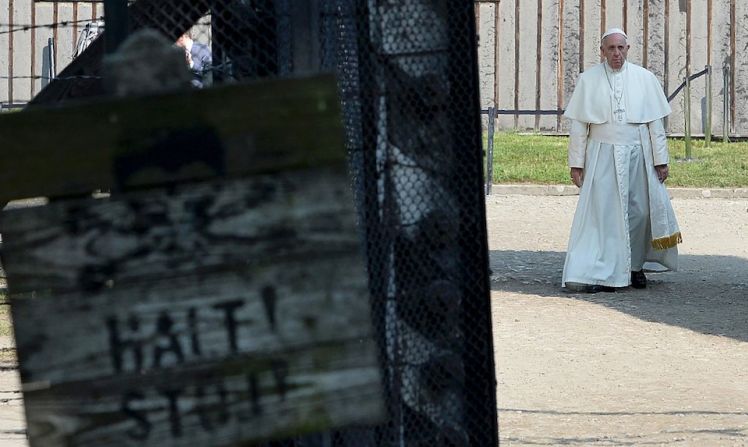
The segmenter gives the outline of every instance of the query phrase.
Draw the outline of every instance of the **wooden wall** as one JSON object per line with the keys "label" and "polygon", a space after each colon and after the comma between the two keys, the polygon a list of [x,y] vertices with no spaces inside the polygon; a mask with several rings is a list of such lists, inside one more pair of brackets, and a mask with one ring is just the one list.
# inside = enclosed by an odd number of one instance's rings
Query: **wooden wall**
{"label": "wooden wall", "polygon": [[[62,3],[36,2],[29,0],[2,0],[0,7],[0,103],[25,103],[43,87],[42,70],[45,65],[46,49],[49,37],[56,41],[55,64],[59,73],[72,59],[79,33],[88,20],[93,21],[103,14],[103,4],[88,2],[66,2]],[[59,26],[46,26],[55,23]],[[63,24],[61,22],[80,22]],[[27,26],[31,28],[23,30]]]}
{"label": "wooden wall", "polygon": [[[95,22],[103,18],[104,12],[103,1],[84,1],[37,2],[32,0],[0,0],[0,105],[6,107],[10,104],[24,104],[37,94],[48,81],[46,77],[48,61],[47,48],[49,39],[53,38],[56,45],[54,56],[54,65],[58,74],[72,61],[79,35],[87,23]],[[193,37],[199,42],[210,43],[210,16],[206,16],[193,29]]]}
{"label": "wooden wall", "polygon": [[[483,107],[495,106],[504,110],[546,110],[563,109],[570,96],[579,72],[599,61],[599,37],[605,29],[615,26],[625,28],[631,44],[629,60],[648,68],[658,76],[668,94],[672,93],[683,80],[687,72],[696,73],[709,64],[713,67],[712,92],[712,135],[721,136],[724,116],[723,75],[725,68],[729,77],[727,86],[729,133],[734,136],[748,136],[748,52],[748,28],[731,25],[748,22],[748,2],[733,0],[483,0],[476,2],[476,17],[479,34],[479,57],[481,73],[481,94]],[[78,1],[56,3],[25,0],[3,0],[0,10],[0,104],[24,103],[38,93],[45,82],[42,76],[48,39],[52,36],[56,41],[55,65],[59,73],[71,60],[78,36],[87,19],[92,21],[103,15],[103,4],[94,2]],[[497,124],[500,129],[534,130],[553,133],[566,131],[566,120],[554,115],[510,115],[498,116]],[[694,135],[704,134],[706,118],[706,77],[692,81],[691,108],[691,128]],[[684,95],[682,91],[672,102],[673,113],[668,120],[668,130],[673,134],[684,133]],[[19,31],[25,25],[37,27]]]}
{"label": "wooden wall", "polygon": [[[657,75],[669,96],[681,83],[688,72],[694,74],[704,69],[707,64],[712,65],[712,134],[719,137],[723,134],[724,87],[723,72],[727,72],[729,134],[733,136],[748,136],[748,51],[748,28],[733,25],[748,22],[748,2],[729,0],[482,0],[475,3],[479,35],[479,57],[481,69],[481,97],[484,108],[492,106],[505,110],[551,110],[564,108],[573,90],[578,74],[586,68],[600,62],[600,35],[609,27],[621,27],[627,32],[631,48],[628,55],[630,61],[646,67]],[[500,129],[532,130],[552,133],[565,133],[567,125],[564,119],[553,115],[511,115],[499,115],[497,122]],[[707,77],[700,77],[691,83],[691,130],[694,135],[705,134]],[[683,134],[685,127],[684,107],[686,98],[683,90],[671,103],[673,111],[666,124],[671,134]]]}

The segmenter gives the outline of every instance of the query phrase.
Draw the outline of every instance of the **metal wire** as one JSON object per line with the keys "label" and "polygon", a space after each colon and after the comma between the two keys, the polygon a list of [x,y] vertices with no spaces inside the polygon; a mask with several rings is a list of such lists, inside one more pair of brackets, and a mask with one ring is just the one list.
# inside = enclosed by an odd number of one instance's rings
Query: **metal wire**
{"label": "metal wire", "polygon": [[100,80],[104,78],[101,76],[87,75],[67,76],[63,77],[43,76],[36,75],[34,76],[0,76],[0,80],[13,80],[17,79],[28,80],[41,80],[39,79],[50,80],[70,81],[79,80]]}
{"label": "metal wire", "polygon": [[104,20],[103,16],[92,18],[74,21],[64,21],[48,24],[39,24],[35,25],[27,24],[22,25],[14,24],[0,23],[0,28],[13,26],[12,29],[0,31],[0,35],[28,31],[34,29],[51,29],[69,27],[73,27],[81,24],[90,23],[91,21]]}

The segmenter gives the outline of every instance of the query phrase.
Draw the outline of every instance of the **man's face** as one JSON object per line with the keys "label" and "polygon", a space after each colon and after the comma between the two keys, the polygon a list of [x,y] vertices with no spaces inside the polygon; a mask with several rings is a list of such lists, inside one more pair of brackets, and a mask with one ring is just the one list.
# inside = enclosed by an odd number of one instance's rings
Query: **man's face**
{"label": "man's face", "polygon": [[619,34],[611,34],[613,35],[606,36],[602,43],[601,50],[609,65],[616,70],[621,68],[626,58],[629,47],[623,35]]}

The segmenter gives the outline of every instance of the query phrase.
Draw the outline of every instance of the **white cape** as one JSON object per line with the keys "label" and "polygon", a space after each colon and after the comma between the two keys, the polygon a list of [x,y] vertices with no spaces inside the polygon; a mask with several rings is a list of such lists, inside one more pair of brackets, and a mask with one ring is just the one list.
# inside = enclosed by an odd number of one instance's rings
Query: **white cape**
{"label": "white cape", "polygon": [[[623,69],[625,106],[627,122],[634,124],[648,123],[664,117],[671,113],[671,109],[662,89],[661,85],[653,73],[633,63],[626,62]],[[580,75],[571,98],[565,110],[564,116],[584,123],[597,124],[612,122],[612,108],[609,82],[605,72],[605,63],[601,63],[586,70]]]}

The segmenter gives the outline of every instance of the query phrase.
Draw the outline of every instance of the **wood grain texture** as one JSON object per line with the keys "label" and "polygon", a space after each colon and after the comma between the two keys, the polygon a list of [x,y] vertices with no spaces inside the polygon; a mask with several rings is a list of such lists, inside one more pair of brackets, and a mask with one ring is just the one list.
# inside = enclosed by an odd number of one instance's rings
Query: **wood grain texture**
{"label": "wood grain texture", "polygon": [[631,47],[628,53],[628,60],[638,65],[643,65],[643,56],[645,49],[644,38],[644,2],[649,0],[631,0],[626,3],[626,32],[628,37],[628,41]]}
{"label": "wood grain texture", "polygon": [[128,283],[92,293],[74,292],[63,294],[39,293],[33,297],[14,295],[13,311],[22,379],[26,385],[45,383],[55,386],[71,382],[103,380],[115,375],[150,374],[163,370],[179,369],[197,364],[223,362],[237,356],[266,356],[287,351],[315,349],[317,345],[331,344],[343,340],[357,340],[369,335],[368,303],[362,268],[356,256],[332,255],[328,257],[263,264],[240,270],[142,283]]}
{"label": "wood grain texture", "polygon": [[[564,0],[563,18],[564,26],[562,31],[564,44],[563,51],[563,95],[562,108],[565,108],[572,95],[578,77],[581,71],[579,62],[580,44],[580,0]],[[562,131],[568,132],[569,126],[569,120],[562,117]]]}
{"label": "wood grain texture", "polygon": [[712,86],[713,96],[713,117],[712,121],[713,129],[713,135],[718,135],[722,136],[723,132],[724,106],[724,98],[725,87],[729,93],[729,86],[724,86],[724,79],[725,69],[729,74],[729,66],[731,53],[730,44],[730,18],[729,1],[713,2],[713,15],[710,33],[712,37],[712,52],[711,57],[713,72]]}
{"label": "wood grain texture", "polygon": [[605,15],[603,19],[603,25],[601,29],[606,30],[613,27],[622,28],[628,35],[628,30],[625,29],[625,19],[623,15],[623,3],[629,0],[606,0]]}
{"label": "wood grain texture", "polygon": [[[57,66],[61,69],[65,67],[73,61],[73,56],[78,37],[78,34],[73,34],[74,26],[58,26],[57,41],[63,44],[57,48]],[[59,2],[58,22],[73,22],[73,3],[68,1],[68,2]]]}
{"label": "wood grain texture", "polygon": [[[707,20],[708,13],[706,0],[690,2],[690,18],[691,23],[690,28],[691,38],[689,54],[690,52],[691,75],[703,70],[706,66],[708,62],[708,50],[709,28]],[[691,135],[704,135],[706,120],[706,76],[703,76],[690,83],[691,91]]]}
{"label": "wood grain texture", "polygon": [[736,23],[735,52],[734,70],[735,74],[733,79],[735,100],[734,101],[734,120],[732,125],[737,135],[748,135],[748,105],[744,99],[748,96],[748,4],[743,1],[737,1],[735,4]]}
{"label": "wood grain texture", "polygon": [[[30,99],[31,87],[31,53],[29,50],[32,42],[31,38],[32,34],[30,30],[21,30],[13,32],[13,44],[12,59],[13,72],[12,89],[14,102],[25,102]],[[29,23],[33,4],[29,2],[16,0],[13,4],[14,23],[19,24],[25,24]],[[27,51],[17,51],[22,48]],[[3,4],[8,5],[7,0]],[[14,28],[18,28],[17,24]]]}
{"label": "wood grain texture", "polygon": [[496,73],[494,73],[496,67],[495,58],[496,45],[495,43],[496,33],[494,29],[496,5],[492,4],[479,4],[479,20],[478,59],[479,69],[482,74],[479,85],[481,102],[481,108],[495,107],[495,94],[494,89]]}
{"label": "wood grain texture", "polygon": [[[539,66],[540,70],[539,103],[539,109],[556,110],[558,102],[558,84],[559,54],[558,50],[560,30],[559,25],[559,0],[543,1],[541,29],[538,31],[541,38],[541,44],[538,51],[540,55]],[[540,115],[539,120],[539,129],[545,132],[556,131],[558,120],[556,115]]]}
{"label": "wood grain texture", "polygon": [[[648,7],[648,19],[647,52],[647,68],[657,76],[663,86],[667,86],[666,71],[666,55],[667,51],[665,45],[665,3],[669,0],[650,0]],[[670,92],[666,90],[666,95]]]}
{"label": "wood grain texture", "polygon": [[601,43],[600,22],[601,24],[601,0],[584,0],[584,56],[584,65],[582,68],[583,71],[601,62],[602,60],[600,47]]}
{"label": "wood grain texture", "polygon": [[379,374],[369,360],[375,355],[370,346],[354,340],[296,352],[282,352],[259,360],[254,356],[222,362],[209,363],[151,374],[137,374],[81,383],[72,383],[24,392],[30,447],[105,446],[221,446],[252,445],[257,441],[285,437],[353,424],[374,424],[380,421],[382,412]]}
{"label": "wood grain texture", "polygon": [[367,282],[355,227],[353,208],[344,167],[330,167],[255,176],[250,178],[177,185],[167,189],[138,191],[104,198],[57,201],[41,207],[3,212],[1,228],[4,238],[2,258],[8,279],[31,446],[194,446],[221,446],[355,424],[377,423],[383,411],[375,347],[372,341]]}
{"label": "wood grain texture", "polygon": [[[0,102],[4,102],[9,100],[9,85],[13,82],[8,78],[10,74],[9,69],[9,63],[12,55],[9,47],[12,34],[10,33],[0,34]],[[0,7],[0,24],[8,24],[12,21],[7,7]],[[0,28],[0,31],[8,31],[7,25]],[[3,2],[4,6],[7,3]]]}
{"label": "wood grain texture", "polygon": [[[261,82],[154,96],[110,100],[62,108],[36,109],[0,116],[0,139],[3,143],[3,157],[14,162],[0,164],[0,200],[42,196],[63,196],[89,193],[94,190],[111,188],[117,190],[182,181],[204,179],[220,175],[242,175],[313,166],[333,162],[344,163],[343,140],[335,79],[330,76],[318,76],[305,79]],[[44,131],[40,131],[40,123],[44,123]]]}
{"label": "wood grain texture", "polygon": [[[517,93],[515,89],[515,47],[516,43],[515,36],[515,12],[514,1],[500,1],[497,6],[497,10],[499,15],[497,45],[498,59],[497,78],[498,101],[497,108],[507,110],[513,110],[515,107],[515,100]],[[513,129],[515,126],[515,120],[514,115],[499,115],[497,119],[498,127],[502,129]]]}
{"label": "wood grain texture", "polygon": [[[47,46],[50,35],[47,31],[37,30],[32,43],[36,57],[35,70],[34,75],[47,77],[49,73],[43,71],[48,68],[48,62],[44,61],[48,59]],[[52,3],[46,4],[35,4],[34,7],[37,23],[48,24],[53,22],[53,12]],[[49,83],[49,79],[34,79],[33,94],[39,92],[43,85]],[[72,48],[76,43],[71,42],[66,44]]]}
{"label": "wood grain texture", "polygon": [[297,261],[207,277],[185,278],[153,284],[116,287],[97,294],[45,296],[14,300],[14,317],[31,445],[71,446],[122,445],[223,445],[241,440],[256,439],[350,424],[374,422],[381,414],[380,381],[369,329],[368,304],[360,266],[353,257]]}
{"label": "wood grain texture", "polygon": [[[519,47],[519,75],[518,108],[522,110],[535,110],[537,91],[541,87],[537,85],[536,74],[539,67],[537,53],[537,33],[542,32],[538,28],[538,7],[537,2],[520,2],[520,18],[519,39],[517,43]],[[518,119],[519,129],[526,130],[535,129],[536,116],[532,115],[520,115]]]}
{"label": "wood grain texture", "polygon": [[325,175],[302,171],[223,182],[188,184],[162,190],[131,193],[106,200],[85,199],[54,202],[45,207],[8,210],[1,215],[0,231],[3,235],[2,258],[12,294],[48,289],[56,292],[82,289],[95,290],[121,282],[141,281],[206,272],[289,257],[313,256],[317,253],[349,252],[358,246],[356,234],[348,230],[354,225],[343,168],[319,171]]}
{"label": "wood grain texture", "polygon": [[[669,89],[666,94],[669,95],[682,83],[686,75],[686,13],[680,11],[680,0],[666,0],[670,2],[669,11],[670,15],[667,18],[669,25],[668,72],[668,83]],[[683,134],[685,128],[684,121],[685,89],[670,103],[673,111],[668,117],[667,121],[668,125],[667,132]]]}

